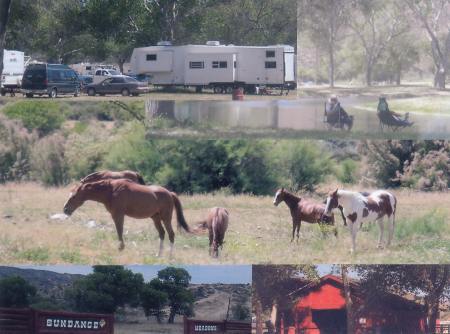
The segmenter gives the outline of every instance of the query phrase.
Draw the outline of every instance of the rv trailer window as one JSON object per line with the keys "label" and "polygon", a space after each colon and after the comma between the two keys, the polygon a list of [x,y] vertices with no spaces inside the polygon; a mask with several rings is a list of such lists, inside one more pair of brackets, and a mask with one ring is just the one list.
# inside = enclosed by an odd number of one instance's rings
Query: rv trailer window
{"label": "rv trailer window", "polygon": [[146,60],[149,61],[157,61],[157,54],[147,54],[146,56]]}
{"label": "rv trailer window", "polygon": [[272,61],[268,61],[266,62],[265,63],[265,68],[268,69],[276,69],[277,65],[276,66],[276,62]]}
{"label": "rv trailer window", "polygon": [[212,63],[212,67],[215,68],[227,68],[228,66],[227,67],[227,62],[225,61],[213,61]]}
{"label": "rv trailer window", "polygon": [[190,69],[204,69],[204,62],[194,61],[190,62],[189,65]]}
{"label": "rv trailer window", "polygon": [[266,52],[266,58],[274,58],[275,56],[275,51],[273,50],[269,50],[267,51]]}

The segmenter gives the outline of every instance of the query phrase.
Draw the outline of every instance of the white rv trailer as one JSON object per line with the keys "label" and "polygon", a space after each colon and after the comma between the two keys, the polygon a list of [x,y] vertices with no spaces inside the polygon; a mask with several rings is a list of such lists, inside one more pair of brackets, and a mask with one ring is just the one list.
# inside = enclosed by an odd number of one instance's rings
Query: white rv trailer
{"label": "white rv trailer", "polygon": [[2,74],[1,79],[1,95],[5,95],[7,90],[12,92],[17,89],[20,88],[22,79],[26,65],[26,63],[29,59],[25,59],[24,52],[11,50],[4,50],[3,65],[4,65]]}
{"label": "white rv trailer", "polygon": [[131,71],[136,75],[149,75],[151,84],[162,86],[195,86],[199,92],[203,88],[213,88],[216,93],[229,92],[236,86],[243,87],[249,92],[254,92],[258,86],[289,88],[296,87],[296,76],[295,53],[294,47],[285,45],[263,46],[244,46],[222,45],[218,42],[209,42],[205,45],[195,45],[173,46],[168,42],[161,42],[156,46],[152,46],[134,49],[131,59]]}

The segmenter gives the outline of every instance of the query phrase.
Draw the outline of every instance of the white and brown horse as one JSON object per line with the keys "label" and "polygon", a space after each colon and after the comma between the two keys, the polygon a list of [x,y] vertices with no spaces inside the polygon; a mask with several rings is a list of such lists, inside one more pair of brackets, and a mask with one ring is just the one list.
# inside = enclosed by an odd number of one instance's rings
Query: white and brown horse
{"label": "white and brown horse", "polygon": [[[317,223],[322,231],[323,233],[323,224],[334,226],[334,218],[333,213],[324,218],[325,209],[325,205],[314,201],[302,198],[291,193],[282,188],[276,191],[273,203],[277,207],[283,200],[290,210],[293,226],[291,242],[293,242],[296,231],[297,243],[299,239],[299,233],[302,221],[313,224]],[[334,234],[337,235],[337,231],[334,227]]]}
{"label": "white and brown horse", "polygon": [[378,248],[382,247],[384,231],[384,218],[387,217],[389,224],[389,233],[387,243],[387,247],[391,243],[394,231],[396,209],[397,201],[394,195],[384,190],[379,190],[369,193],[371,194],[336,189],[335,191],[329,193],[326,202],[325,215],[331,215],[332,210],[341,206],[349,228],[352,238],[352,245],[351,252],[355,252],[356,235],[363,223],[377,221],[379,226],[380,232],[378,242]]}

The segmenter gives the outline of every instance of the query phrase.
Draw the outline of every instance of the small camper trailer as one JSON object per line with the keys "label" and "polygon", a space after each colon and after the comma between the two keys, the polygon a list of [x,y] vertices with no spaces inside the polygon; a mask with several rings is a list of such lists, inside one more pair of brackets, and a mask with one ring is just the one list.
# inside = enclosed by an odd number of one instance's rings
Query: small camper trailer
{"label": "small camper trailer", "polygon": [[29,59],[29,57],[25,58],[24,52],[11,50],[4,50],[4,54],[3,61],[4,66],[1,78],[1,95],[5,95],[6,91],[10,91],[12,92],[20,88],[21,84],[22,77],[25,69],[26,63]]}
{"label": "small camper trailer", "polygon": [[151,83],[158,86],[188,86],[195,87],[199,91],[204,88],[211,88],[217,93],[231,92],[234,87],[243,87],[248,92],[255,92],[257,87],[263,86],[284,88],[289,89],[295,87],[296,81],[295,51],[293,47],[284,45],[264,46],[244,46],[222,45],[218,42],[209,42],[205,45],[194,45],[172,46],[170,42],[160,42],[157,46],[153,46],[134,49],[131,59],[131,71],[136,75],[149,75]]}

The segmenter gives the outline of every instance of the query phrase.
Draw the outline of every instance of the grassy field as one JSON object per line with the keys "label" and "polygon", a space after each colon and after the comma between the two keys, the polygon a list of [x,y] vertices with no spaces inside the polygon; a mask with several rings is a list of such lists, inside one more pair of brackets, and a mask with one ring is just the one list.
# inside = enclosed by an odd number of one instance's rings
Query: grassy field
{"label": "grassy field", "polygon": [[209,257],[207,236],[195,236],[180,232],[176,234],[174,259],[170,260],[167,253],[161,258],[155,257],[158,246],[157,233],[150,220],[135,220],[127,218],[125,222],[125,235],[126,249],[122,252],[117,251],[118,241],[112,220],[102,205],[91,202],[87,203],[66,220],[51,220],[49,216],[60,212],[71,188],[45,188],[35,184],[8,184],[0,187],[0,262],[4,264],[42,263],[61,264],[122,264],[187,263],[191,264],[248,263],[440,263],[450,262],[450,207],[450,193],[421,193],[403,190],[394,192],[398,198],[398,211],[395,238],[391,248],[382,250],[376,249],[378,230],[376,223],[366,227],[358,234],[356,255],[350,255],[350,235],[338,217],[338,237],[323,237],[316,225],[302,224],[300,244],[290,243],[291,219],[287,208],[283,203],[278,207],[273,206],[271,197],[259,197],[243,195],[233,196],[221,194],[209,195],[181,196],[186,218],[190,225],[203,218],[209,207],[222,206],[230,210],[230,223],[223,252],[218,260]]}

